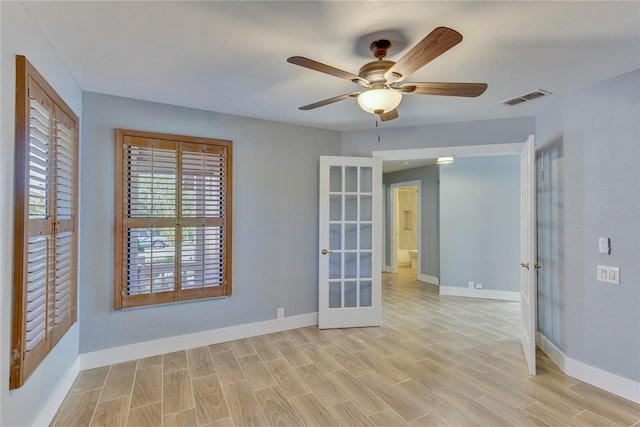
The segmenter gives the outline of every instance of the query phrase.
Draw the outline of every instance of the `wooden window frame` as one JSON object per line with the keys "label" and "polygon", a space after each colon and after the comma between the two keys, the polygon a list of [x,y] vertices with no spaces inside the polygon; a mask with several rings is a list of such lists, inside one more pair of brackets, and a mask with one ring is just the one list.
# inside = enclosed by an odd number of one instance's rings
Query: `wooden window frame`
{"label": "wooden window frame", "polygon": [[[226,140],[168,134],[127,129],[115,129],[115,208],[114,231],[114,309],[117,310],[195,300],[231,296],[232,290],[232,141]],[[176,150],[176,179],[175,217],[133,217],[127,213],[130,207],[128,197],[128,177],[130,172],[128,164],[128,146],[148,147],[146,144],[165,150]],[[129,229],[156,227],[174,228],[175,245],[173,266],[175,282],[175,290],[135,295],[129,292],[128,270],[129,266]],[[181,190],[182,152],[194,152],[198,150],[214,150],[224,157],[224,212],[222,218],[190,218],[182,216],[182,194]],[[183,289],[180,272],[182,267],[181,251],[182,227],[207,226],[223,227],[224,233],[223,249],[224,257],[223,279],[221,286],[209,286],[196,289]]]}
{"label": "wooden window frame", "polygon": [[[16,56],[16,120],[14,238],[14,283],[10,380],[10,390],[21,387],[34,370],[77,320],[78,203],[79,120],[72,110],[24,56]],[[44,192],[46,201],[44,218],[30,218],[30,185],[32,166],[31,150],[32,100],[39,102],[50,115],[48,119],[49,125],[47,160],[41,162],[47,170],[46,186]],[[37,236],[44,238],[45,256],[44,291],[44,331],[34,346],[28,348],[29,284],[29,239]],[[63,208],[58,206],[62,192],[69,196],[69,204]],[[61,133],[62,127],[74,131],[69,140]],[[64,248],[57,239],[63,234],[67,235]],[[58,302],[58,290],[65,293],[64,299]],[[69,167],[59,174],[57,169]],[[64,314],[58,319],[58,309]],[[64,258],[64,265],[57,263]],[[66,181],[62,185],[61,176]]]}

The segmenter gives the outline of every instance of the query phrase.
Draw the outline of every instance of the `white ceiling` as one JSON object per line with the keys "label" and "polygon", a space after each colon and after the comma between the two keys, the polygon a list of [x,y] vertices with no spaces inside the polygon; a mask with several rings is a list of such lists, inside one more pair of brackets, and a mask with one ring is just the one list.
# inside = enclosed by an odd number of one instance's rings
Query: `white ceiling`
{"label": "white ceiling", "polygon": [[[310,111],[298,111],[300,106],[359,89],[357,84],[289,64],[285,59],[298,54],[356,74],[360,66],[373,59],[364,47],[377,38],[366,34],[398,34],[406,38],[406,48],[390,52],[388,59],[395,60],[437,26],[448,26],[462,33],[465,40],[412,75],[407,81],[487,82],[489,88],[479,99],[427,96],[404,96],[397,121],[385,122],[383,126],[404,126],[534,115],[560,94],[599,80],[640,68],[640,2],[600,1],[499,2],[299,1],[100,2],[96,1],[28,2],[26,6],[83,90],[116,95],[219,112],[343,131],[374,128],[376,116],[360,111],[354,98]],[[554,95],[512,107],[503,106],[499,102],[539,88],[551,91]]]}

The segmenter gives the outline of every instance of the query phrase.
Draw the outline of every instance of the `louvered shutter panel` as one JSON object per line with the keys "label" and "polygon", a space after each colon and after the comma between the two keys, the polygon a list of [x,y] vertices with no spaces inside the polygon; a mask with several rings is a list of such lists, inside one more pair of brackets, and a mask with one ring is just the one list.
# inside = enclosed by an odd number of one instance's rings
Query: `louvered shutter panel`
{"label": "louvered shutter panel", "polygon": [[24,57],[18,56],[16,63],[17,96],[16,101],[16,144],[14,280],[14,298],[10,388],[19,388],[42,360],[76,320],[77,240],[76,224],[77,218],[77,185],[78,119],[64,102],[28,62]]}
{"label": "louvered shutter panel", "polygon": [[[227,195],[226,147],[182,143],[181,189],[182,193],[182,290],[200,289],[225,286],[226,253],[225,204]],[[213,295],[218,295],[220,291],[213,289],[206,291]]]}
{"label": "louvered shutter panel", "polygon": [[53,301],[49,315],[52,332],[52,344],[57,343],[75,320],[77,264],[77,174],[77,139],[75,122],[61,110],[56,108],[55,113],[55,149],[54,154],[55,162],[54,184],[55,206],[55,235],[54,262],[55,270]]}
{"label": "louvered shutter panel", "polygon": [[26,252],[27,265],[26,270],[25,332],[24,355],[25,370],[28,374],[34,369],[50,348],[49,335],[51,328],[49,321],[51,301],[52,279],[54,271],[53,264],[52,207],[52,165],[54,138],[52,127],[54,110],[53,103],[33,80],[29,80],[29,110],[28,161],[26,165],[28,181],[28,220],[26,224],[27,239]]}
{"label": "louvered shutter panel", "polygon": [[[151,303],[171,302],[175,299],[176,281],[175,223],[177,192],[176,178],[177,174],[177,159],[176,144],[173,142],[126,137],[124,149],[126,161],[126,217],[124,221],[124,258],[125,286],[122,297],[125,307]],[[148,298],[143,302],[146,295],[153,295],[153,298]]]}

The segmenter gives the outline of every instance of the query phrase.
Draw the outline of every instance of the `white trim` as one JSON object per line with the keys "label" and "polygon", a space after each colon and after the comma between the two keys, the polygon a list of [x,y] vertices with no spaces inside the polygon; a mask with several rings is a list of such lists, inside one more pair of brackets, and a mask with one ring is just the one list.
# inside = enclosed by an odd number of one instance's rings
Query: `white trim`
{"label": "white trim", "polygon": [[536,343],[541,350],[565,373],[565,361],[566,357],[562,351],[553,343],[543,335],[539,332],[537,332],[536,337]]}
{"label": "white trim", "polygon": [[382,211],[382,222],[381,231],[382,237],[381,254],[381,258],[382,272],[388,272],[389,265],[386,265],[387,259],[387,213],[388,193],[386,185],[382,184],[382,195],[381,199]]}
{"label": "white trim", "polygon": [[550,357],[566,375],[570,376],[599,388],[636,403],[640,404],[640,383],[592,366],[571,358],[567,356],[544,336],[538,332],[537,340],[542,351]]}
{"label": "white trim", "polygon": [[476,298],[511,301],[520,301],[520,292],[505,291],[486,289],[473,289],[460,287],[444,286],[439,286],[439,295],[458,296]]}
{"label": "white trim", "polygon": [[582,362],[566,357],[566,369],[565,374],[576,378],[602,389],[634,402],[640,404],[640,383],[586,364]]}
{"label": "white trim", "polygon": [[439,285],[439,278],[437,277],[426,274],[418,274],[418,280],[422,282],[431,283],[429,284]]}
{"label": "white trim", "polygon": [[80,371],[80,364],[79,357],[76,358],[73,364],[67,371],[57,385],[47,401],[38,414],[33,424],[35,426],[41,426],[50,425],[56,413],[62,404],[68,392],[70,391],[77,376]]}
{"label": "white trim", "polygon": [[424,148],[395,150],[381,150],[372,152],[372,156],[381,158],[385,160],[431,159],[436,159],[441,156],[452,156],[456,157],[471,156],[486,156],[509,155],[520,154],[524,143],[507,143],[505,144],[494,144],[480,145]]}
{"label": "white trim", "polygon": [[301,315],[223,328],[138,343],[80,354],[80,369],[84,370],[167,353],[212,344],[224,342],[293,329],[316,325],[318,321],[318,313],[310,313]]}
{"label": "white trim", "polygon": [[385,265],[383,268],[383,272],[392,273],[392,269],[390,265]]}

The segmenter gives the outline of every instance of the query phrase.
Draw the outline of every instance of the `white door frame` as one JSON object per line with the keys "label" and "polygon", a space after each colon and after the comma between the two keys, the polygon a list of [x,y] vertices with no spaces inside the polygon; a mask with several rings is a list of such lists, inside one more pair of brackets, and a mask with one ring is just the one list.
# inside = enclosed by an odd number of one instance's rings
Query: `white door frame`
{"label": "white door frame", "polygon": [[390,184],[390,214],[389,221],[391,237],[390,242],[390,273],[397,273],[397,222],[397,189],[404,187],[417,186],[417,227],[417,248],[418,252],[417,257],[417,277],[419,277],[421,272],[421,258],[422,248],[421,239],[422,231],[421,233],[422,215],[421,209],[422,203],[422,182],[419,180],[413,180],[404,182]]}

